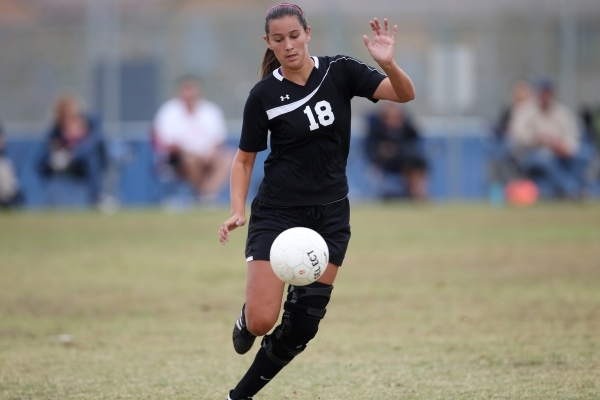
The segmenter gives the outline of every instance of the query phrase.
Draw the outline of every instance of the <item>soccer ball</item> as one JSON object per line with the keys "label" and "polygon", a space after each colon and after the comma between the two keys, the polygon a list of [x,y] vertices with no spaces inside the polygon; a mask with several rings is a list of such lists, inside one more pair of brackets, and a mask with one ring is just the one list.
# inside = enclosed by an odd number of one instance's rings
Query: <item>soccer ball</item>
{"label": "soccer ball", "polygon": [[327,245],[324,239],[316,232],[308,228],[300,227],[294,227],[283,232],[276,238],[271,247],[270,254],[270,259],[271,265],[277,277],[286,283],[296,286],[302,286],[307,285],[317,280],[325,271],[327,267],[329,258],[329,253]]}

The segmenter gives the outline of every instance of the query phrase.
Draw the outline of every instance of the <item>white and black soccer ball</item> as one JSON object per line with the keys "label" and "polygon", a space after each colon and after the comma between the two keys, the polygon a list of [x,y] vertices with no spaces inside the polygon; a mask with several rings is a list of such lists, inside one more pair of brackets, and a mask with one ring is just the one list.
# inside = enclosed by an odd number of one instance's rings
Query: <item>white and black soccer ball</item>
{"label": "white and black soccer ball", "polygon": [[327,245],[324,239],[318,233],[311,229],[302,227],[295,227],[282,232],[275,240],[272,245],[270,252],[270,261],[274,272],[283,282],[296,286],[302,286],[307,285],[317,280],[325,271],[327,267],[329,259],[329,253]]}

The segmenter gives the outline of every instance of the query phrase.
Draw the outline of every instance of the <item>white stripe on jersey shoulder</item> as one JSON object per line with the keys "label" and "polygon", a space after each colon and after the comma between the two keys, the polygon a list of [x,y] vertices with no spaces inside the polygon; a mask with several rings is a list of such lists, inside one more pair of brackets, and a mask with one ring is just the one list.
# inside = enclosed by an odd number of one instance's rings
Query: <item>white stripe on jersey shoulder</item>
{"label": "white stripe on jersey shoulder", "polygon": [[310,57],[313,59],[315,66],[316,69],[319,69],[319,61],[318,57],[312,56]]}
{"label": "white stripe on jersey shoulder", "polygon": [[[288,113],[297,109],[308,102],[316,93],[326,78],[332,65],[336,62],[340,60],[350,60],[358,63],[364,65],[372,71],[376,71],[385,76],[383,73],[375,68],[373,68],[368,65],[353,58],[344,56],[339,58],[332,61],[329,66],[321,82],[316,89],[304,98],[295,102],[282,106],[271,109],[266,111],[269,120],[281,115]],[[274,76],[281,81],[283,80],[283,76],[279,73],[279,68],[273,72]],[[315,66],[318,70],[319,64],[318,57],[312,57],[315,62]]]}
{"label": "white stripe on jersey shoulder", "polygon": [[[282,76],[280,72],[280,68],[277,68],[277,69],[273,71],[273,76],[280,81],[283,81],[284,77]],[[310,57],[313,59],[315,66],[315,68],[319,69],[319,61],[318,57],[312,56]]]}

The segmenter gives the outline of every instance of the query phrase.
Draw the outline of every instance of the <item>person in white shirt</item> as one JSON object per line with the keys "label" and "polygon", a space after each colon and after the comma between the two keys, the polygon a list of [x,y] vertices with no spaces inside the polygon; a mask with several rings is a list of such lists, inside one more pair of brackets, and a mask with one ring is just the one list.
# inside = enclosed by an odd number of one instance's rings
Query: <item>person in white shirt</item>
{"label": "person in white shirt", "polygon": [[158,152],[164,156],[167,161],[179,175],[188,181],[195,189],[199,196],[209,198],[216,197],[226,183],[233,157],[232,151],[227,148],[225,144],[227,137],[227,128],[222,110],[215,104],[201,97],[200,85],[197,78],[193,76],[186,76],[178,79],[178,95],[161,106],[156,115],[153,126],[155,146]]}
{"label": "person in white shirt", "polygon": [[580,137],[575,116],[570,110],[555,99],[555,91],[552,82],[545,80],[538,85],[537,100],[527,102],[516,109],[509,123],[509,139],[512,151],[519,165],[528,175],[535,174],[543,175],[550,183],[554,192],[560,196],[572,198],[578,196],[580,189],[577,177],[573,173],[572,164],[580,146]]}

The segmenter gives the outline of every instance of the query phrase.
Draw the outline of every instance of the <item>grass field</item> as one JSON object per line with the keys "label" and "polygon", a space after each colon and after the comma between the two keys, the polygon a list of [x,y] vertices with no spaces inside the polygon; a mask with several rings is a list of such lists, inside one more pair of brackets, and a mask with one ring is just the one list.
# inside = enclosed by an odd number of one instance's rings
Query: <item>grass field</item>
{"label": "grass field", "polygon": [[[483,205],[452,205],[417,207],[402,205],[353,207],[353,238],[326,317],[309,347],[255,398],[268,399],[600,399],[600,204],[578,205],[556,204],[524,209],[493,209]],[[231,329],[244,297],[245,264],[243,254],[245,231],[236,232],[226,248],[217,243],[216,232],[227,211],[170,214],[157,210],[122,212],[112,216],[89,213],[21,213],[0,215],[0,399],[226,399],[226,394],[246,370],[254,355],[236,356],[230,344]]]}

